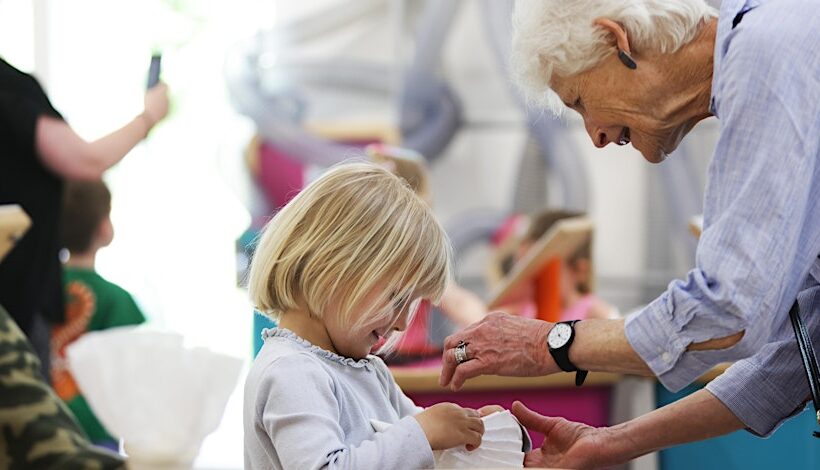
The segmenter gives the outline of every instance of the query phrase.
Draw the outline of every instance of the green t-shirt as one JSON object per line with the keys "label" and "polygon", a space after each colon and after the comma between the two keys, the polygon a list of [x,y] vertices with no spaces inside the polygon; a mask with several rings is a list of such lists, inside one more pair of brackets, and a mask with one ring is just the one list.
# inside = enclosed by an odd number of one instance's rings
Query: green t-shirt
{"label": "green t-shirt", "polygon": [[94,415],[85,399],[80,393],[69,372],[65,356],[65,348],[85,332],[143,323],[146,319],[130,294],[119,286],[108,281],[92,270],[79,268],[65,267],[63,275],[66,302],[65,323],[54,328],[52,336],[52,382],[55,390],[73,412],[92,442],[103,442],[114,440]]}

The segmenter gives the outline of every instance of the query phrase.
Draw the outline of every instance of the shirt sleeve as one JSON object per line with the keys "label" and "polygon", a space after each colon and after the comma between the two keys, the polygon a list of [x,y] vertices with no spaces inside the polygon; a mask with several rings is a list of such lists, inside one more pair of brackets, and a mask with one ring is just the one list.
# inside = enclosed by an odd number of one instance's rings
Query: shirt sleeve
{"label": "shirt sleeve", "polygon": [[[765,345],[761,351],[749,358],[735,363],[721,375],[707,385],[706,389],[714,395],[744,423],[748,430],[760,436],[767,436],[774,432],[784,420],[802,411],[811,395],[802,361],[790,321],[787,317],[778,332],[778,339]],[[798,300],[802,318],[808,330],[813,344],[820,344],[820,287],[815,280],[813,287],[800,293]]]}
{"label": "shirt sleeve", "polygon": [[399,416],[403,418],[409,416],[413,416],[423,411],[424,408],[417,406],[409,397],[408,398],[397,384],[389,368],[379,356],[371,356],[371,360],[379,375],[381,381],[384,385],[389,394],[390,402],[397,411]]}
{"label": "shirt sleeve", "polygon": [[34,155],[36,122],[40,116],[45,115],[59,119],[63,119],[59,112],[54,108],[41,86],[34,77],[16,70],[4,61],[0,60],[0,98],[0,123],[9,128],[18,141],[30,150],[30,154]]}
{"label": "shirt sleeve", "polygon": [[257,408],[260,412],[262,426],[272,441],[284,470],[337,469],[363,470],[390,468],[432,468],[434,464],[433,455],[423,431],[417,421],[411,416],[404,417],[384,432],[374,433],[372,438],[353,446],[345,443],[344,433],[339,423],[340,417],[339,404],[334,394],[334,385],[329,375],[319,366],[308,360],[299,361],[293,356],[288,356],[287,360],[276,360],[268,367],[276,367],[276,374],[265,374],[257,400]]}
{"label": "shirt sleeve", "polygon": [[[785,316],[820,249],[820,200],[818,164],[819,101],[815,72],[790,66],[796,55],[784,54],[780,44],[768,36],[748,34],[745,40],[739,32],[725,56],[722,83],[714,91],[719,100],[721,132],[709,171],[704,207],[704,229],[696,253],[696,266],[685,279],[672,282],[660,297],[626,320],[626,337],[635,350],[668,389],[678,391],[714,365],[751,356],[770,340],[773,322]],[[732,335],[744,331],[743,339],[729,349],[687,352],[689,344]]]}
{"label": "shirt sleeve", "polygon": [[112,303],[110,313],[106,327],[110,328],[122,326],[137,325],[145,322],[145,317],[133,298],[130,293],[118,287],[118,293]]}

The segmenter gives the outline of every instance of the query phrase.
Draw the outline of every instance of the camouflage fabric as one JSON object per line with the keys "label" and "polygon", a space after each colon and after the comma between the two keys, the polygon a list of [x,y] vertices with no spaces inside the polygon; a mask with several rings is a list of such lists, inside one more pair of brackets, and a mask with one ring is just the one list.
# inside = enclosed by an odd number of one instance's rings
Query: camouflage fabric
{"label": "camouflage fabric", "polygon": [[107,451],[92,446],[68,410],[42,378],[38,359],[24,335],[5,310],[0,305],[0,469],[58,469],[62,470],[81,469],[125,469],[125,464],[120,457]]}

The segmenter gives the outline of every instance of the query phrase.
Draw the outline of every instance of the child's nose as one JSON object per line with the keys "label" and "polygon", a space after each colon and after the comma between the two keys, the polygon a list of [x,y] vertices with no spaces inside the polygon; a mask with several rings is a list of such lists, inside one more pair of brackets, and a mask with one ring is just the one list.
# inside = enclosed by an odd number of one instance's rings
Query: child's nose
{"label": "child's nose", "polygon": [[405,313],[401,313],[393,326],[393,330],[398,331],[403,331],[407,329],[408,325],[408,321],[409,315]]}

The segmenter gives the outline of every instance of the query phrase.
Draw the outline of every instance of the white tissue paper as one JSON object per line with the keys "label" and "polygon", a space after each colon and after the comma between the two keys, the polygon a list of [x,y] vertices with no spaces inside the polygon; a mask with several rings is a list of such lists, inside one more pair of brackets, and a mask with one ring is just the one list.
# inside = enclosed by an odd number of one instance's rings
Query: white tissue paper
{"label": "white tissue paper", "polygon": [[[510,412],[506,411],[496,412],[483,417],[485,430],[480,447],[473,451],[467,451],[465,447],[460,447],[434,452],[436,469],[449,468],[523,468],[524,453],[531,450],[531,440],[516,419]],[[390,424],[375,420],[371,420],[372,427],[378,432],[382,432],[389,428]]]}
{"label": "white tissue paper", "polygon": [[129,457],[129,468],[190,468],[205,437],[219,425],[228,399],[236,384],[242,365],[242,360],[200,348],[186,348],[180,335],[127,327],[87,333],[67,348],[69,367],[82,393],[101,422],[112,434],[124,440],[124,447]]}

